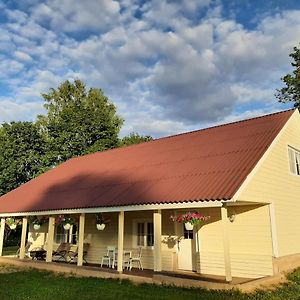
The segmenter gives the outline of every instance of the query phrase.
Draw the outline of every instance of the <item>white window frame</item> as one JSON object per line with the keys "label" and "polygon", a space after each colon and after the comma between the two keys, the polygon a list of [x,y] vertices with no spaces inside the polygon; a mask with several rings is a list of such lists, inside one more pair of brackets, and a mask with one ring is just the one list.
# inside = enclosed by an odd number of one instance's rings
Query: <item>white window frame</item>
{"label": "white window frame", "polygon": [[289,167],[290,171],[293,175],[300,176],[300,150],[297,149],[291,146],[288,146],[288,155]]}
{"label": "white window frame", "polygon": [[[147,223],[152,223],[154,227],[153,220],[154,219],[134,219],[132,223],[133,224],[132,231],[133,234],[132,245],[133,248],[137,248],[141,247],[144,249],[154,249],[154,245],[152,246],[147,246],[147,240],[148,232]],[[144,246],[142,246],[138,245],[138,223],[143,223],[144,225]],[[154,230],[153,232],[153,239],[154,237]]]}
{"label": "white window frame", "polygon": [[[77,226],[77,230],[75,234],[72,234],[73,228],[74,225],[71,225],[70,230],[64,230],[62,226],[62,230],[65,232],[58,234],[57,232],[58,226],[55,227],[55,235],[54,240],[56,244],[65,243],[69,241],[70,244],[73,245],[77,245],[78,241],[78,226],[79,225],[75,224]],[[72,238],[73,235],[76,235],[76,239],[77,243],[75,244],[71,243],[70,241],[74,240]],[[58,240],[58,235],[62,236],[61,237],[60,242]]]}

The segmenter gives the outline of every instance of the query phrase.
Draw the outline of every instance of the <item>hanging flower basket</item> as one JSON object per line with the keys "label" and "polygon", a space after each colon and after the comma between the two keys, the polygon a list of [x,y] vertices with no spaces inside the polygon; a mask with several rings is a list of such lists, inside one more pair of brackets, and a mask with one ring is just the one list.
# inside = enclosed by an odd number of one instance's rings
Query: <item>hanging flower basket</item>
{"label": "hanging flower basket", "polygon": [[206,221],[211,217],[209,216],[205,216],[197,212],[186,212],[185,214],[181,214],[177,216],[172,216],[169,218],[173,221],[175,221],[180,223],[184,223],[185,225],[186,230],[193,230],[194,226],[197,225],[198,225]]}
{"label": "hanging flower basket", "polygon": [[69,230],[71,228],[71,224],[69,223],[65,223],[63,226],[63,227],[65,230]]}
{"label": "hanging flower basket", "polygon": [[194,226],[192,223],[188,222],[187,222],[185,223],[184,223],[186,231],[187,230],[193,230]]}
{"label": "hanging flower basket", "polygon": [[29,223],[34,225],[33,226],[34,230],[39,230],[42,224],[46,223],[48,222],[48,218],[44,217],[30,216],[28,219]]}
{"label": "hanging flower basket", "polygon": [[75,220],[68,215],[59,215],[56,219],[56,224],[58,224],[58,226],[62,226],[65,230],[70,230],[71,226],[71,225],[75,224]]}
{"label": "hanging flower basket", "polygon": [[103,224],[96,224],[97,231],[98,230],[104,230],[106,225],[107,224],[101,223]]}
{"label": "hanging flower basket", "polygon": [[34,224],[33,226],[34,230],[39,230],[41,226],[40,224]]}
{"label": "hanging flower basket", "polygon": [[9,227],[11,230],[15,230],[17,226],[16,220],[14,218],[8,217],[10,218],[7,218],[5,222],[6,222],[6,223]]}
{"label": "hanging flower basket", "polygon": [[13,224],[9,226],[11,230],[15,230],[17,226],[16,224]]}
{"label": "hanging flower basket", "polygon": [[102,213],[99,213],[95,215],[96,219],[96,226],[97,230],[104,230],[106,226],[110,221],[110,219],[105,219]]}

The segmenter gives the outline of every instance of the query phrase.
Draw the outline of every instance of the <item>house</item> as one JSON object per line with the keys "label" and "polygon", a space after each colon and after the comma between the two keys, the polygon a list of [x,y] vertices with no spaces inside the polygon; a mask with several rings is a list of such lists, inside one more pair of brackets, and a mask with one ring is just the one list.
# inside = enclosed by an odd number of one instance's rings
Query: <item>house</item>
{"label": "house", "polygon": [[[68,241],[78,245],[78,266],[82,265],[83,243],[89,243],[90,247],[86,258],[89,263],[99,264],[109,244],[118,247],[118,271],[122,272],[123,249],[135,251],[138,247],[142,247],[142,260],[144,268],[159,271],[177,272],[181,270],[223,276],[230,282],[233,277],[258,278],[275,274],[289,264],[300,261],[300,117],[297,109],[282,112],[159,139],[145,143],[74,158],[0,197],[0,252],[2,252],[4,226],[6,217],[23,217],[23,223],[20,259],[24,258],[24,249],[26,241],[27,217],[34,215],[46,216],[50,221],[35,231],[30,224],[28,237],[33,247],[47,245],[47,262],[52,262],[52,250],[62,241]],[[186,230],[183,224],[172,221],[169,217],[190,211],[210,216],[209,220],[191,230]],[[77,223],[70,231],[63,231],[56,226],[55,217],[63,213],[77,218]],[[100,213],[111,222],[101,231],[96,230],[95,213]]]}

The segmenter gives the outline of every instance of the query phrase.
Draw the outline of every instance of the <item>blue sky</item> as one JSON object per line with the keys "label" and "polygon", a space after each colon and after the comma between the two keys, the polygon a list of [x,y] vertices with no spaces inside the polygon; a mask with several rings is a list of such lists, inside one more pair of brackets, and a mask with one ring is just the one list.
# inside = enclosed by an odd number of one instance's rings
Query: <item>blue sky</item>
{"label": "blue sky", "polygon": [[126,120],[122,130],[123,135],[133,131],[158,137],[281,110],[291,106],[279,104],[274,96],[275,90],[282,86],[281,77],[291,71],[289,54],[294,46],[298,46],[300,41],[300,1],[288,1],[234,0],[230,1],[196,0],[181,1],[159,0],[148,1],[128,0],[115,1],[111,0],[59,0],[39,1],[33,0],[11,1],[0,1],[0,122],[18,120],[34,120],[37,114],[43,113],[43,102],[40,94],[48,91],[50,87],[56,87],[64,80],[82,79],[88,86],[101,88],[118,107],[118,113]]}

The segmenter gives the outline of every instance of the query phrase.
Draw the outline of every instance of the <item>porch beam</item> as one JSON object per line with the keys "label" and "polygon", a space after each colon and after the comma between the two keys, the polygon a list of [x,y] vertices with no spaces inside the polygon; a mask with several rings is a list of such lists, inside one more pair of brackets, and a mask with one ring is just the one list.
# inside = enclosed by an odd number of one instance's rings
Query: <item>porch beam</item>
{"label": "porch beam", "polygon": [[83,264],[83,254],[84,236],[85,219],[85,215],[83,212],[80,216],[79,221],[79,228],[78,245],[78,255],[77,264],[78,266],[82,266]]}
{"label": "porch beam", "polygon": [[54,239],[55,221],[55,217],[51,216],[49,218],[48,228],[47,245],[46,262],[52,262],[53,245]]}
{"label": "porch beam", "polygon": [[154,231],[154,271],[158,272],[162,270],[162,266],[161,259],[162,261],[161,248],[161,237],[162,221],[161,210],[156,210],[158,211],[154,211],[153,215]]}
{"label": "porch beam", "polygon": [[124,272],[123,271],[123,259],[124,241],[124,211],[120,211],[118,217],[118,245],[117,264],[117,271],[120,273]]}
{"label": "porch beam", "polygon": [[224,256],[225,276],[227,282],[231,282],[232,280],[231,261],[230,250],[229,231],[229,223],[227,211],[227,207],[226,206],[222,206],[224,207],[221,207],[221,217],[223,234],[223,238]]}
{"label": "porch beam", "polygon": [[2,256],[3,250],[4,237],[5,229],[5,218],[1,218],[0,233],[0,256]]}
{"label": "porch beam", "polygon": [[21,242],[20,249],[20,259],[24,259],[25,257],[26,238],[27,233],[27,229],[28,219],[27,217],[23,217],[22,224]]}

